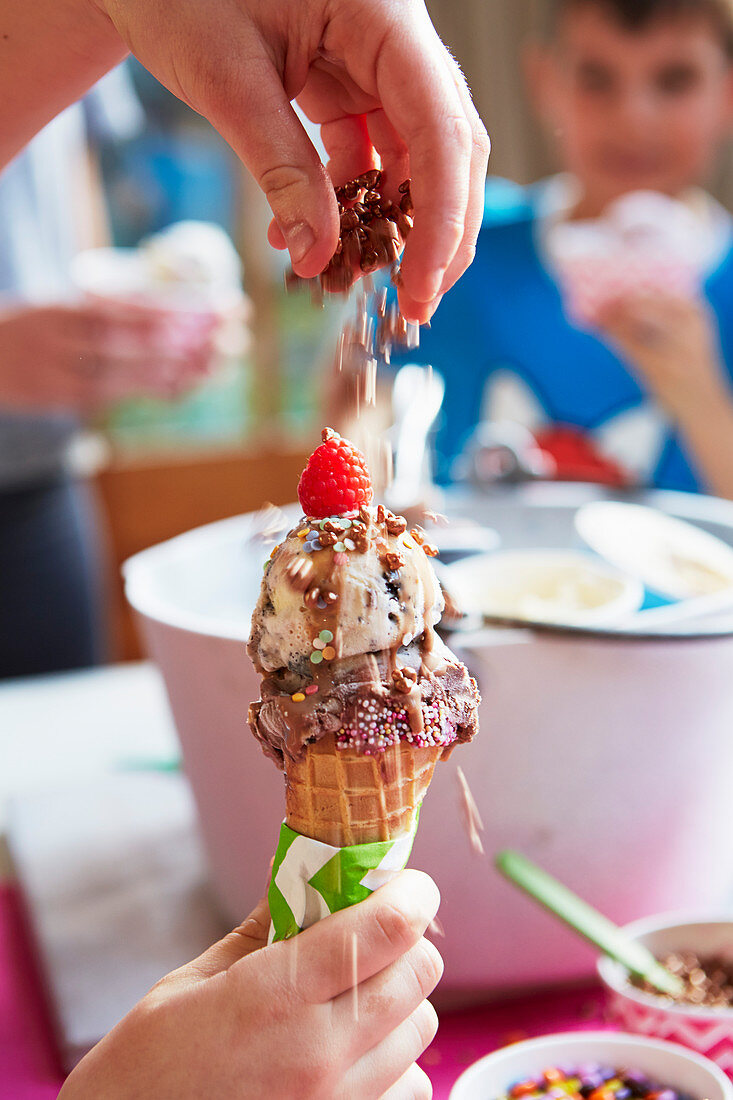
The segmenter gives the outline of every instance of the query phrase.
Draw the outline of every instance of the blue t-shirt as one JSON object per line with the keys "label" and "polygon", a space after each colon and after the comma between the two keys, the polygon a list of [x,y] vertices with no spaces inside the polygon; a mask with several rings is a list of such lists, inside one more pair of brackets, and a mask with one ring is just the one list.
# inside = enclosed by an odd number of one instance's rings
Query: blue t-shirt
{"label": "blue t-shirt", "polygon": [[[473,265],[440,304],[430,328],[422,330],[420,350],[408,356],[430,364],[443,375],[446,385],[445,401],[436,439],[438,481],[450,481],[451,464],[484,414],[491,413],[491,386],[499,381],[516,386],[525,404],[534,407],[536,416],[549,425],[567,425],[579,429],[602,453],[609,441],[619,450],[635,448],[635,439],[645,454],[630,456],[638,478],[656,487],[694,491],[706,488],[670,423],[615,353],[596,336],[573,326],[564,312],[560,289],[541,250],[538,206],[542,185],[526,189],[498,180],[489,182],[484,220]],[[733,239],[722,248],[722,258],[706,279],[704,292],[719,323],[721,348],[727,368],[733,380]]]}

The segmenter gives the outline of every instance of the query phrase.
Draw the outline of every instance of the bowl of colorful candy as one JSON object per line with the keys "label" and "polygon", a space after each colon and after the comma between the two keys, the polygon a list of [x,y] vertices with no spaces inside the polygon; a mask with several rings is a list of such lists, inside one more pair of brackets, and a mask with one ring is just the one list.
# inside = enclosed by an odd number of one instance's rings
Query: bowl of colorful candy
{"label": "bowl of colorful candy", "polygon": [[608,1015],[611,1020],[628,1031],[678,1042],[710,1058],[733,1078],[733,918],[669,914],[640,920],[627,925],[624,930],[628,935],[642,943],[669,969],[683,980],[683,993],[675,999],[657,993],[633,980],[623,966],[607,958],[599,959],[598,970],[608,994]]}
{"label": "bowl of colorful candy", "polygon": [[733,1100],[733,1085],[719,1068],[707,1059],[670,1042],[614,1032],[576,1032],[551,1035],[514,1044],[488,1055],[467,1069],[456,1082],[450,1094],[450,1100]]}

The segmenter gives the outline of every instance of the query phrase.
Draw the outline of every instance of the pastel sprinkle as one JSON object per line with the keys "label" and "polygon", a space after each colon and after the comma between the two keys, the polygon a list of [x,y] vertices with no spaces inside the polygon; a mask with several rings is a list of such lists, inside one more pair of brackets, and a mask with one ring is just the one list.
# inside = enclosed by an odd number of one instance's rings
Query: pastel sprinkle
{"label": "pastel sprinkle", "polygon": [[342,518],[340,521],[343,528],[347,531],[352,525],[352,520],[347,518]]}
{"label": "pastel sprinkle", "polygon": [[334,552],[339,553],[343,553],[346,549],[344,541],[338,541],[334,546]]}
{"label": "pastel sprinkle", "polygon": [[323,653],[318,651],[314,651],[310,656],[311,663],[317,665],[323,662]]}
{"label": "pastel sprinkle", "polygon": [[297,537],[300,539],[305,539],[308,533],[308,529],[304,528],[297,532]]}
{"label": "pastel sprinkle", "polygon": [[312,695],[317,693],[319,689],[317,684],[311,684],[306,687],[305,692],[306,695]]}
{"label": "pastel sprinkle", "polygon": [[344,545],[347,550],[352,551],[355,549],[355,544],[352,539],[348,538],[344,538]]}
{"label": "pastel sprinkle", "polygon": [[335,657],[336,653],[335,649],[331,646],[328,646],[323,650],[322,655],[323,659],[330,661]]}
{"label": "pastel sprinkle", "polygon": [[291,696],[292,701],[297,703],[305,701],[305,695],[301,692],[297,692]]}
{"label": "pastel sprinkle", "polygon": [[[440,745],[446,746],[456,742],[457,733],[455,724],[444,705],[422,704],[423,727],[419,733],[413,732],[406,709],[392,703],[386,705],[374,699],[363,700],[356,714],[351,728],[342,728],[336,733],[338,747],[355,749],[367,755],[375,755],[402,740],[421,747]],[[581,1100],[568,1091],[565,1100]]]}
{"label": "pastel sprinkle", "polygon": [[309,553],[313,553],[315,548],[312,543],[305,542],[303,546],[304,552]]}
{"label": "pastel sprinkle", "polygon": [[319,639],[325,643],[329,643],[333,641],[333,634],[330,630],[324,629],[319,633]]}
{"label": "pastel sprinkle", "polygon": [[310,545],[314,551],[317,551],[323,549],[322,545],[319,540],[314,540]]}
{"label": "pastel sprinkle", "polygon": [[349,559],[347,554],[342,552],[338,552],[334,554],[333,560],[335,565],[344,565],[348,564]]}
{"label": "pastel sprinkle", "polygon": [[325,647],[325,642],[319,638],[314,639],[312,644],[316,650],[323,650]]}

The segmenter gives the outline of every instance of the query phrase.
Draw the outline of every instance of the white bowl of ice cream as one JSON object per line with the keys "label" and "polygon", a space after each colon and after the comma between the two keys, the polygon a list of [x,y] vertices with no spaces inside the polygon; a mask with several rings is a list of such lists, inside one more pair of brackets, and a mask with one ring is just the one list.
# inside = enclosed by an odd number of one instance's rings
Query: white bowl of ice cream
{"label": "white bowl of ice cream", "polygon": [[503,619],[566,625],[594,627],[618,624],[638,611],[643,601],[644,589],[640,581],[588,553],[546,549],[514,550],[474,556],[446,568],[444,576],[451,595],[465,613]]}
{"label": "white bowl of ice cream", "polygon": [[110,302],[153,311],[169,317],[173,324],[176,343],[185,342],[189,328],[193,325],[193,338],[197,340],[196,331],[197,319],[212,317],[218,321],[215,337],[216,348],[221,356],[240,355],[246,352],[249,341],[245,323],[249,318],[250,304],[242,289],[242,264],[234,245],[226,232],[217,225],[205,222],[185,221],[174,224],[144,240],[135,248],[105,247],[86,250],[78,254],[71,263],[72,285],[88,300]]}
{"label": "white bowl of ice cream", "polygon": [[78,289],[89,296],[128,301],[171,309],[219,310],[227,308],[241,300],[242,264],[228,234],[216,224],[188,221],[174,224],[146,239],[136,248],[105,247],[86,250],[74,257],[71,270],[72,281]]}

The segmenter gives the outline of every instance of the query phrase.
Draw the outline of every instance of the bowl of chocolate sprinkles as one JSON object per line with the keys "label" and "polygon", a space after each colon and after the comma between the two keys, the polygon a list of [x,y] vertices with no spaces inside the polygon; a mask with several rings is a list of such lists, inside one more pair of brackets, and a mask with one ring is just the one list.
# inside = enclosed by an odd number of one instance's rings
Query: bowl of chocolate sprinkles
{"label": "bowl of chocolate sprinkles", "polygon": [[597,969],[608,994],[608,1018],[628,1031],[678,1042],[714,1060],[729,1076],[733,1078],[733,916],[700,916],[679,914],[663,915],[638,921],[626,926],[626,933],[649,948],[661,963],[681,978],[683,985],[682,993],[676,999],[656,992],[644,983],[633,979],[624,967],[607,958],[600,958]]}

